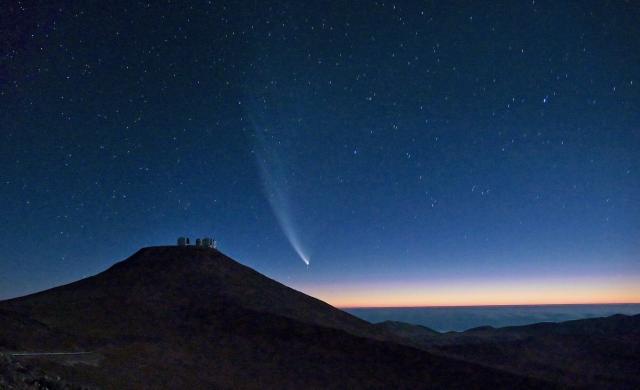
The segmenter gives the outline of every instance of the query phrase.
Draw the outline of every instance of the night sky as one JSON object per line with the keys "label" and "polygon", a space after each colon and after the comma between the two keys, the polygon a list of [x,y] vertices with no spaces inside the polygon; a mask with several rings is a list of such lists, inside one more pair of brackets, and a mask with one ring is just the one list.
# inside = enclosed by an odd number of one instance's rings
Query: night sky
{"label": "night sky", "polygon": [[216,237],[223,252],[277,280],[339,306],[363,306],[610,302],[640,302],[640,3],[633,1],[512,1],[498,6],[487,2],[255,1],[216,2],[26,2],[3,5],[0,30],[0,299],[22,295],[96,274],[143,246],[173,244],[179,235]]}

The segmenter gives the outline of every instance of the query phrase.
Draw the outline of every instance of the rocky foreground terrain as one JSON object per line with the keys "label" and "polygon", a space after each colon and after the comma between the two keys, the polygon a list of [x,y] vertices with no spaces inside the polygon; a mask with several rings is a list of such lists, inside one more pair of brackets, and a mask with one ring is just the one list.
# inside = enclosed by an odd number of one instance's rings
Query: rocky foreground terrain
{"label": "rocky foreground terrain", "polygon": [[42,390],[46,389],[51,390],[79,390],[87,388],[71,384],[65,381],[57,375],[50,375],[45,372],[33,364],[17,361],[7,354],[0,353],[0,389],[13,390],[30,390],[35,389]]}

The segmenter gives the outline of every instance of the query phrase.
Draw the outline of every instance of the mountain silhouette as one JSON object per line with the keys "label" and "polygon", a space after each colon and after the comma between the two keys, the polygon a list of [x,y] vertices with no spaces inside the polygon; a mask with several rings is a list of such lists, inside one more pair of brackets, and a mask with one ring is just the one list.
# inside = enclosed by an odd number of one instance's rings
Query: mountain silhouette
{"label": "mountain silhouette", "polygon": [[0,302],[0,351],[9,352],[84,352],[78,355],[35,355],[9,358],[36,367],[50,377],[61,378],[70,386],[93,388],[409,388],[533,388],[552,385],[541,380],[431,353],[409,345],[410,341],[383,327],[375,326],[268,278],[213,249],[207,248],[166,246],[145,248],[100,274],[66,285],[23,297]]}
{"label": "mountain silhouette", "polygon": [[464,332],[453,332],[439,333],[427,328],[395,322],[385,322],[377,325],[411,342],[415,346],[432,352],[520,374],[550,381],[565,386],[595,388],[640,389],[640,315],[628,316],[618,314],[610,317],[585,319],[555,323],[547,322],[528,325],[497,328],[486,326],[470,329]]}

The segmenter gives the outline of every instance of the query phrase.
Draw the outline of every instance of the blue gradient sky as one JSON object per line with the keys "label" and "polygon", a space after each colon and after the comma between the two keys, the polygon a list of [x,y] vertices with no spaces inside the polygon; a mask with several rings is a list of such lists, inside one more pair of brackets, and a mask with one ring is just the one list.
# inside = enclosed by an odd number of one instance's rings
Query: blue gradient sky
{"label": "blue gradient sky", "polygon": [[[172,244],[178,235],[215,235],[223,252],[286,284],[342,306],[610,302],[640,302],[640,126],[640,9],[632,2],[561,4],[549,1],[521,1],[502,6],[463,2],[456,4],[413,2],[331,2],[303,5],[296,2],[149,4],[125,2],[108,7],[67,1],[39,7],[9,7],[0,68],[0,298],[13,297],[92,275],[146,245]],[[308,268],[298,253],[311,260]]]}

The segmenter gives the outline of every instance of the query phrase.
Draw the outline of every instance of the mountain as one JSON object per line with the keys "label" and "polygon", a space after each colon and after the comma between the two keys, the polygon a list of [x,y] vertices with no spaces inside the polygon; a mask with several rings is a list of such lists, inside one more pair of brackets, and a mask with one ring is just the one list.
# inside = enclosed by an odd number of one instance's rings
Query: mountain
{"label": "mountain", "polygon": [[408,324],[396,323],[380,323],[378,327],[395,333],[415,346],[439,355],[444,355],[504,370],[522,375],[534,377],[567,386],[598,388],[640,389],[640,316],[613,315],[609,317],[577,320],[558,323],[544,323],[500,328],[480,327],[461,332],[440,333]]}
{"label": "mountain", "polygon": [[[101,274],[67,285],[0,304],[0,310],[7,309],[47,324],[72,329],[80,324],[86,331],[86,324],[75,321],[76,316],[93,319],[100,325],[90,333],[97,338],[104,332],[117,331],[132,332],[132,326],[141,327],[135,331],[145,331],[150,318],[164,322],[173,322],[184,318],[183,312],[193,313],[196,308],[201,311],[223,309],[236,307],[282,316],[317,325],[340,329],[356,334],[369,334],[372,330],[368,323],[316,299],[296,291],[264,276],[215,250],[204,248],[168,246],[143,248],[128,259],[113,266]],[[126,329],[117,329],[124,324]],[[67,315],[73,311],[73,318]]]}
{"label": "mountain", "polygon": [[70,387],[123,389],[130,388],[481,388],[535,388],[552,385],[544,381],[428,352],[407,344],[412,343],[386,329],[368,323],[268,278],[213,249],[190,247],[152,247],[142,249],[129,258],[94,276],[60,287],[16,299],[0,302],[0,351],[45,352],[83,352],[76,355],[48,355],[12,356],[31,371],[46,373],[47,378],[59,378]]}

